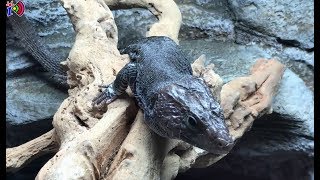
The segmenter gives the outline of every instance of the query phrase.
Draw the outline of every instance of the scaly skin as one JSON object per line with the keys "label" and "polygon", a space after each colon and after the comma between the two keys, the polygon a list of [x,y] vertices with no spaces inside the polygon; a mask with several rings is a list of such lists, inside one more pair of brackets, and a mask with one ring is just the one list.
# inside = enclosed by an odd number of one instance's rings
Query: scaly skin
{"label": "scaly skin", "polygon": [[63,59],[59,54],[53,53],[43,41],[37,34],[31,24],[25,16],[20,17],[13,13],[13,15],[7,18],[8,22],[12,25],[12,29],[16,36],[20,41],[20,45],[29,53],[34,57],[36,61],[42,65],[51,75],[53,82],[60,87],[64,88],[68,88],[67,79],[67,74],[60,64]]}
{"label": "scaly skin", "polygon": [[223,154],[228,153],[234,144],[224,120],[222,110],[219,104],[212,95],[209,89],[202,79],[192,76],[192,71],[189,59],[186,58],[180,48],[170,38],[164,37],[148,37],[140,40],[128,46],[123,52],[129,55],[131,60],[118,74],[115,81],[112,84],[105,86],[107,88],[92,101],[96,105],[112,102],[119,95],[125,92],[128,85],[131,88],[139,105],[144,110],[144,117],[147,124],[151,129],[161,136],[170,138],[179,139],[215,154]]}

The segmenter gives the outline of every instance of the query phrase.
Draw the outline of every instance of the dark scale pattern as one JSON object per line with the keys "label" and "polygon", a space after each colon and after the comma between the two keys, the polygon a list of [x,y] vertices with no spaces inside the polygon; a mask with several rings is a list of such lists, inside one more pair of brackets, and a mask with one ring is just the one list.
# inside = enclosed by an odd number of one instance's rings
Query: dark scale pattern
{"label": "dark scale pattern", "polygon": [[25,16],[20,17],[13,13],[7,20],[11,25],[16,37],[20,40],[21,44],[25,50],[33,56],[35,60],[51,74],[51,79],[60,87],[64,88],[68,88],[69,86],[67,83],[67,74],[60,64],[60,63],[64,58],[57,54],[52,52],[49,48],[37,34],[34,29],[30,24]]}
{"label": "dark scale pattern", "polygon": [[[135,88],[132,88],[137,98],[143,105],[143,109],[147,108],[147,103],[152,102],[152,98],[159,90],[159,89],[186,75],[191,75],[192,73],[191,65],[188,62],[190,61],[183,54],[177,44],[170,39],[166,37],[150,37],[139,41],[128,46],[123,52],[129,54],[131,60],[136,63],[137,69],[137,77],[135,83]],[[141,99],[138,97],[144,97]],[[149,86],[144,86],[147,84]],[[151,99],[147,98],[150,97]]]}
{"label": "dark scale pattern", "polygon": [[144,110],[144,114],[147,125],[158,134],[164,137],[180,139],[213,153],[219,154],[229,152],[233,145],[233,141],[226,126],[219,103],[215,100],[207,86],[202,79],[192,76],[192,71],[190,61],[183,53],[177,44],[168,37],[151,37],[142,39],[131,44],[121,52],[130,55],[131,62],[124,67],[118,74],[115,81],[102,93],[94,99],[94,104],[109,103],[118,95],[124,92],[128,84],[133,92],[140,107]]}

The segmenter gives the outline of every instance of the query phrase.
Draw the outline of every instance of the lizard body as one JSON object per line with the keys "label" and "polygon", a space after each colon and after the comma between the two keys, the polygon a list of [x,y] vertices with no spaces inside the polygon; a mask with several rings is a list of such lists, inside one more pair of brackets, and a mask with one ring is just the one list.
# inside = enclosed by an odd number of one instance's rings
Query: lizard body
{"label": "lizard body", "polygon": [[[124,67],[118,74],[115,82],[107,86],[107,89],[94,100],[94,104],[109,103],[114,100],[117,96],[125,92],[127,86],[130,86],[140,107],[143,109],[146,122],[151,129],[161,136],[171,138],[180,139],[213,153],[227,153],[233,146],[233,141],[225,124],[221,108],[212,95],[209,89],[201,79],[192,76],[192,70],[189,61],[183,54],[178,45],[170,39],[166,37],[148,37],[140,40],[128,46],[123,52],[130,55],[131,62]],[[8,18],[10,24],[20,24],[18,28],[12,27],[16,35],[21,41],[24,47],[40,64],[52,74],[55,82],[64,87],[68,87],[66,80],[66,73],[60,65],[61,57],[56,54],[52,54],[47,47],[41,40],[30,25],[25,17],[19,17],[15,16]]]}
{"label": "lizard body", "polygon": [[161,136],[170,138],[179,139],[206,150],[213,153],[220,154],[228,153],[234,144],[224,120],[222,110],[219,104],[214,98],[206,84],[202,79],[193,76],[190,62],[176,43],[167,37],[148,37],[140,40],[128,46],[123,52],[129,55],[131,62],[119,71],[115,81],[111,85],[103,86],[107,88],[92,101],[97,105],[111,102],[119,95],[125,92],[126,88],[129,86],[133,92],[138,104],[144,112],[144,118],[148,126],[155,132]]}

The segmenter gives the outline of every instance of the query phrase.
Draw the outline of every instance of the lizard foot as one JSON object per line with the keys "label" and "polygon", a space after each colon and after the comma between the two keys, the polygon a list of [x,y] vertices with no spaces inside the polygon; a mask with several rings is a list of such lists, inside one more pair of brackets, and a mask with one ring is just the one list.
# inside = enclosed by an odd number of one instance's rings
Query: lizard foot
{"label": "lizard foot", "polygon": [[105,86],[100,86],[98,87],[107,88],[102,92],[98,95],[98,96],[94,98],[92,102],[94,104],[92,105],[109,104],[114,101],[117,97],[117,95],[113,89],[112,84],[109,85]]}

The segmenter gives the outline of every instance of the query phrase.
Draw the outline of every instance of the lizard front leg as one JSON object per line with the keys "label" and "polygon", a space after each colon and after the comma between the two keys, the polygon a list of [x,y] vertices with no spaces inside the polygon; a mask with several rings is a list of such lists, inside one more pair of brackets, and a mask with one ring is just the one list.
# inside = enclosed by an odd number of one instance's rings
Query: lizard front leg
{"label": "lizard front leg", "polygon": [[119,71],[114,82],[110,84],[105,86],[100,86],[105,88],[107,88],[106,89],[93,99],[93,105],[106,104],[108,104],[115,100],[118,96],[124,93],[130,83],[131,85],[135,80],[137,75],[137,71],[135,63],[129,63]]}

